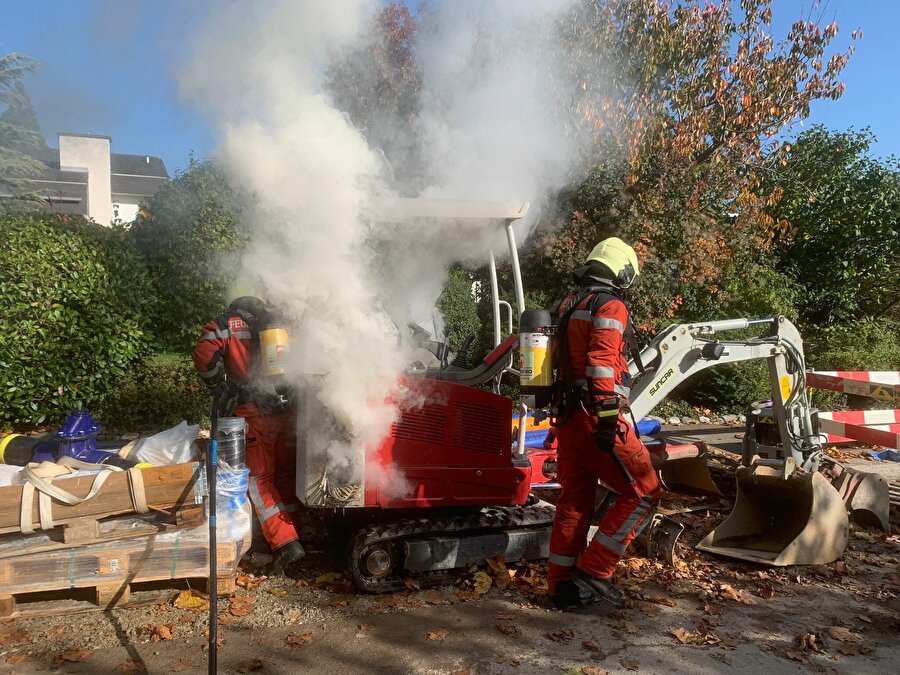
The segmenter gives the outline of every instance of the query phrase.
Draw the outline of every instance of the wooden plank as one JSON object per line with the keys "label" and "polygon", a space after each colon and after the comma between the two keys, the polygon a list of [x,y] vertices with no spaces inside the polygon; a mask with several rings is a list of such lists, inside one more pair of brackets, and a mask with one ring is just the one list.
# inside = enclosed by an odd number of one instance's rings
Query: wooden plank
{"label": "wooden plank", "polygon": [[0,617],[9,617],[15,612],[16,604],[15,596],[11,594],[2,594],[0,597]]}
{"label": "wooden plank", "polygon": [[192,504],[178,509],[175,514],[176,524],[180,526],[185,525],[195,525],[205,520],[205,512],[203,504]]}
{"label": "wooden plank", "polygon": [[[3,593],[14,594],[94,587],[103,584],[121,583],[126,580],[130,582],[163,581],[175,578],[195,577],[205,575],[208,569],[208,545],[204,542],[153,542],[137,539],[122,542],[128,546],[104,549],[99,546],[79,547],[38,556],[21,556],[0,561],[0,577],[3,581]],[[219,569],[232,570],[237,566],[237,550],[234,544],[222,543],[217,546]]]}
{"label": "wooden plank", "polygon": [[[148,504],[157,508],[167,509],[178,508],[195,503],[195,482],[199,474],[199,463],[186,463],[141,469]],[[100,490],[92,499],[78,505],[68,505],[52,499],[52,513],[54,522],[58,524],[91,515],[100,518],[134,512],[125,472],[113,472],[106,481]],[[0,534],[20,531],[20,506],[22,491],[22,485],[0,487]],[[83,476],[54,482],[80,499],[89,493],[94,476]],[[38,530],[39,524],[38,498],[35,493],[32,509],[32,523]]]}
{"label": "wooden plank", "polygon": [[82,544],[95,541],[99,536],[99,524],[96,518],[87,517],[75,520],[63,526],[63,542],[67,544]]}
{"label": "wooden plank", "polygon": [[[170,601],[175,592],[189,588],[206,589],[208,585],[206,577],[195,576],[172,579],[135,581],[130,583],[108,584],[84,588],[54,590],[0,595],[0,619],[36,618],[115,609],[138,607]],[[236,575],[219,575],[217,582],[218,595],[230,595],[236,588]]]}
{"label": "wooden plank", "polygon": [[[101,543],[156,534],[163,534],[179,528],[176,524],[166,521],[164,516],[154,515],[150,516],[128,518],[128,517],[99,522],[98,526],[99,530],[98,535],[91,543]],[[31,555],[50,552],[84,545],[84,542],[76,543],[67,543],[59,539],[63,537],[54,531],[49,534],[57,538],[48,542],[41,539],[41,543],[31,544],[28,537],[20,535],[20,545],[16,547],[10,547],[5,550],[0,550],[0,560],[26,555]],[[10,533],[9,537],[15,536]],[[143,519],[144,523],[139,522]]]}
{"label": "wooden plank", "polygon": [[98,585],[94,589],[94,603],[100,607],[105,608],[111,608],[120,604],[126,604],[130,597],[130,584],[123,582]]}

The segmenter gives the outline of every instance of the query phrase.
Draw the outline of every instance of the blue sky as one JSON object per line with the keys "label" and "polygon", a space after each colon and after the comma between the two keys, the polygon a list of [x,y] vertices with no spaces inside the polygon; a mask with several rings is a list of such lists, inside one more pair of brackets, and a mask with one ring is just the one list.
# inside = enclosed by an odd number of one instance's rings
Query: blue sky
{"label": "blue sky", "polygon": [[[201,158],[213,152],[215,137],[203,118],[179,99],[174,73],[186,57],[196,21],[209,5],[189,0],[31,0],[17,3],[8,0],[3,5],[3,21],[0,25],[0,53],[23,52],[40,61],[41,69],[26,82],[50,145],[55,145],[55,132],[70,131],[111,135],[115,152],[160,155],[171,174],[187,165],[190,152]],[[848,87],[841,100],[816,102],[806,126],[819,122],[838,129],[870,126],[879,138],[875,151],[878,155],[900,154],[900,2],[892,0],[831,0],[825,4],[826,23],[834,17],[842,29],[835,44],[845,46],[853,29],[862,28],[865,34],[842,77]],[[812,0],[775,0],[773,12],[776,36],[785,35],[794,19],[808,14]]]}

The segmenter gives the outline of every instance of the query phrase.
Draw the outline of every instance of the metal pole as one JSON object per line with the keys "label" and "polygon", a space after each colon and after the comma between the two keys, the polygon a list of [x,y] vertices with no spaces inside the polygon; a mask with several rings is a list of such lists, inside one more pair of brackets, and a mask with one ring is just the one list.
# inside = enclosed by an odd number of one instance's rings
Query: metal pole
{"label": "metal pole", "polygon": [[525,310],[524,290],[515,236],[511,222],[507,222],[505,227],[510,253],[517,306],[518,311],[517,322]]}
{"label": "metal pole", "polygon": [[208,675],[215,675],[217,671],[217,529],[216,479],[218,456],[218,442],[217,437],[219,406],[223,390],[220,386],[214,394],[211,421],[211,429],[206,462],[208,482],[209,524],[209,575],[207,587],[209,595],[209,631],[208,654]]}
{"label": "metal pole", "polygon": [[500,306],[499,289],[497,275],[496,263],[493,248],[489,252],[489,265],[492,301],[492,306],[494,329],[494,348],[501,344]]}

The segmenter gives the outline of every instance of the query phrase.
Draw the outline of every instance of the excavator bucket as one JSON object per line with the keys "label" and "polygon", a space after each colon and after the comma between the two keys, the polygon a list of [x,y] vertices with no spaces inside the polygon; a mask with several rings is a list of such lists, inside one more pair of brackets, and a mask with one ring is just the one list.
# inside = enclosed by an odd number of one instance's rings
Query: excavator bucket
{"label": "excavator bucket", "polygon": [[837,490],[852,518],[855,522],[868,527],[876,527],[888,532],[890,528],[890,488],[886,479],[882,475],[858,470],[835,463],[826,469],[832,477],[831,484]]}
{"label": "excavator bucket", "polygon": [[664,489],[679,494],[710,496],[721,496],[721,491],[712,479],[707,462],[707,446],[701,442],[679,445],[669,445],[659,438],[645,443],[651,455],[653,465],[657,472]]}
{"label": "excavator bucket", "polygon": [[848,515],[840,495],[826,478],[817,472],[809,473],[791,472],[794,463],[788,462],[788,469],[757,464],[738,468],[736,474],[737,492],[735,505],[730,515],[697,545],[697,549],[725,556],[775,566],[830,563],[839,558],[845,550],[849,535]]}

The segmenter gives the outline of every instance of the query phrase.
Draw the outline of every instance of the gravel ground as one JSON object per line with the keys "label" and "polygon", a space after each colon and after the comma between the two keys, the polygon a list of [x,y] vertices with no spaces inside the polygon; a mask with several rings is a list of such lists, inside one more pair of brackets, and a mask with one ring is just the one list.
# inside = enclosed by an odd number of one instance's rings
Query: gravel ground
{"label": "gravel ground", "polygon": [[[267,556],[253,553],[245,558],[236,594],[220,600],[220,673],[292,673],[304,668],[313,672],[458,673],[664,673],[775,672],[896,673],[900,669],[900,536],[853,528],[850,547],[842,559],[827,566],[765,568],[698,553],[691,547],[727,513],[727,502],[677,516],[686,526],[675,568],[636,555],[627,557],[618,568],[619,582],[628,591],[629,607],[611,613],[598,606],[571,613],[554,612],[546,601],[543,567],[494,564],[460,573],[454,585],[418,590],[411,581],[409,591],[385,596],[355,596],[340,573],[340,563],[328,551],[313,552],[286,578],[265,578]],[[0,622],[0,673],[59,672],[67,673],[202,672],[206,669],[206,609],[182,609],[174,590],[158,602],[143,607]]]}

